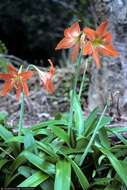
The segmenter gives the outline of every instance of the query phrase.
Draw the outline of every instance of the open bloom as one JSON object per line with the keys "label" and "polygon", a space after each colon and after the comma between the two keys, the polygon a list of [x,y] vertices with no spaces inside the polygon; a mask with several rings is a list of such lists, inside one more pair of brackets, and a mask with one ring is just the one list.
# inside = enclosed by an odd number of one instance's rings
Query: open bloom
{"label": "open bloom", "polygon": [[64,37],[58,44],[55,49],[57,50],[62,49],[72,48],[71,57],[72,62],[74,62],[76,59],[80,49],[81,40],[82,32],[80,31],[80,27],[78,23],[76,22],[74,23],[68,28],[64,30]]}
{"label": "open bloom", "polygon": [[22,91],[23,91],[26,96],[30,95],[29,94],[28,86],[27,85],[27,81],[32,75],[32,71],[27,71],[21,72],[21,70],[17,71],[17,70],[13,65],[9,64],[7,67],[8,73],[0,73],[0,78],[5,81],[5,82],[2,89],[1,94],[2,96],[6,96],[8,92],[14,88],[16,92],[16,99],[19,100],[20,95]]}
{"label": "open bloom", "polygon": [[55,70],[54,66],[51,60],[49,58],[48,61],[49,62],[51,66],[50,67],[49,72],[46,72],[42,71],[35,66],[34,67],[37,71],[40,77],[40,79],[42,83],[42,84],[46,90],[50,93],[54,92],[54,86],[52,81],[53,75],[54,77]]}
{"label": "open bloom", "polygon": [[92,28],[87,28],[87,27],[83,30],[86,35],[86,36],[88,40],[85,45],[83,50],[83,54],[86,55],[92,55],[98,68],[100,67],[100,64],[99,55],[113,56],[114,57],[118,55],[118,52],[113,48],[112,43],[112,34],[109,32],[107,32],[108,23],[107,19],[106,21],[102,22],[99,27],[95,30],[91,29]]}

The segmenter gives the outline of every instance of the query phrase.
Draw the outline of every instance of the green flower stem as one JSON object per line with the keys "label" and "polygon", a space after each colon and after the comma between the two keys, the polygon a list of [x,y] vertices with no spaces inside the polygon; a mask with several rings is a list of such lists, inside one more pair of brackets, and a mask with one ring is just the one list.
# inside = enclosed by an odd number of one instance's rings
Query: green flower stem
{"label": "green flower stem", "polygon": [[24,93],[22,92],[20,96],[20,106],[21,104],[20,113],[19,124],[18,128],[19,126],[18,136],[22,135],[21,134],[21,131],[23,127],[24,121]]}
{"label": "green flower stem", "polygon": [[78,97],[79,97],[80,100],[81,96],[84,84],[85,80],[86,74],[88,63],[87,59],[86,61],[84,71],[81,83]]}
{"label": "green flower stem", "polygon": [[73,121],[73,101],[74,97],[73,99],[74,95],[75,91],[76,93],[77,81],[78,83],[78,78],[80,71],[80,66],[82,55],[82,51],[80,51],[80,53],[77,59],[75,67],[75,75],[72,85],[72,90],[70,92],[70,116],[68,128],[68,134],[70,138],[71,134],[71,130]]}
{"label": "green flower stem", "polygon": [[107,103],[100,117],[95,129],[94,130],[94,131],[88,144],[87,147],[86,147],[84,152],[81,158],[79,165],[80,167],[83,163],[84,159],[85,159],[90,148],[94,140],[98,130],[103,117],[107,109],[108,106]]}
{"label": "green flower stem", "polygon": [[75,75],[73,87],[74,92],[76,92],[76,89],[79,75],[80,71],[80,67],[82,55],[82,50],[81,50],[76,63],[75,68]]}

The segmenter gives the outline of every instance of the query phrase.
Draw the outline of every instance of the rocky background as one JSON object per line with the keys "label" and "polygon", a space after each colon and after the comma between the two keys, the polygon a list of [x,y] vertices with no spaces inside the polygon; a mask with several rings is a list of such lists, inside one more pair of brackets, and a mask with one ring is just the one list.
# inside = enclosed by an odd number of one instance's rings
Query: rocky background
{"label": "rocky background", "polygon": [[91,69],[92,76],[89,91],[89,108],[92,109],[97,105],[100,105],[100,107],[103,107],[106,101],[110,101],[111,107],[111,112],[119,117],[125,117],[126,119],[127,109],[127,1],[125,0],[94,0],[92,5],[93,5],[95,11],[96,19],[96,23],[100,22],[100,20],[103,20],[107,18],[109,21],[109,30],[112,32],[113,36],[113,43],[115,47],[119,52],[119,57],[118,57],[114,59],[103,59],[103,68],[99,71],[96,70],[94,66]]}

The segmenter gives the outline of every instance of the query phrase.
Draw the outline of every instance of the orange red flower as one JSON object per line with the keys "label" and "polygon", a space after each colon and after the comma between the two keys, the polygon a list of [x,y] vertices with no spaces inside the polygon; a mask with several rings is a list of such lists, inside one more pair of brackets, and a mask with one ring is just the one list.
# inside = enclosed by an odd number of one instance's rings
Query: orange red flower
{"label": "orange red flower", "polygon": [[16,99],[19,100],[20,95],[22,91],[23,91],[26,96],[30,95],[29,94],[29,92],[27,84],[27,80],[31,78],[32,74],[33,74],[32,71],[27,71],[21,72],[21,70],[17,71],[17,70],[13,65],[9,64],[7,67],[8,73],[0,73],[0,78],[5,81],[5,82],[2,89],[1,94],[2,96],[6,96],[8,92],[12,90],[14,88],[16,92]]}
{"label": "orange red flower", "polygon": [[112,34],[109,32],[107,32],[108,22],[107,20],[100,24],[96,30],[90,29],[92,28],[87,28],[87,27],[83,30],[86,35],[86,36],[88,40],[85,45],[83,49],[83,54],[86,55],[92,55],[98,68],[100,67],[100,59],[99,57],[100,55],[113,56],[113,57],[118,56],[118,51],[113,48],[112,43]]}
{"label": "orange red flower", "polygon": [[42,83],[42,84],[46,90],[50,93],[53,93],[54,91],[54,86],[52,80],[53,77],[55,72],[55,68],[51,60],[49,58],[48,61],[49,62],[51,66],[50,67],[49,72],[46,72],[42,71],[35,66],[34,67],[37,71],[40,77],[40,79]]}
{"label": "orange red flower", "polygon": [[55,49],[57,50],[62,49],[72,48],[71,57],[72,62],[75,62],[76,59],[80,49],[81,40],[82,38],[81,39],[82,32],[81,32],[79,24],[76,22],[74,23],[68,28],[64,30],[64,37],[58,44]]}

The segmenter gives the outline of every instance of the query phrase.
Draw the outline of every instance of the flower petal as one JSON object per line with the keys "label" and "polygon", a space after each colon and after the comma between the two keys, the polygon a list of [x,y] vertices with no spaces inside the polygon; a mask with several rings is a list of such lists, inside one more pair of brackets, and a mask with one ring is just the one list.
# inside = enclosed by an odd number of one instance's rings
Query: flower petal
{"label": "flower petal", "polygon": [[73,47],[71,52],[70,55],[71,61],[74,63],[75,62],[79,52],[80,48],[80,44],[79,43],[77,44]]}
{"label": "flower petal", "polygon": [[92,54],[92,45],[90,41],[88,41],[85,45],[83,51],[83,55],[88,55]]}
{"label": "flower petal", "polygon": [[96,28],[96,33],[101,36],[106,32],[108,25],[108,20],[106,20],[99,25],[101,26],[98,26],[97,30]]}
{"label": "flower petal", "polygon": [[22,82],[22,86],[24,94],[27,96],[29,96],[29,92],[28,87],[26,81],[27,80],[23,80]]}
{"label": "flower petal", "polygon": [[32,77],[33,73],[32,71],[26,71],[19,74],[24,80],[27,80]]}
{"label": "flower petal", "polygon": [[55,50],[64,49],[70,48],[75,44],[75,40],[72,38],[68,38],[66,37],[62,39],[57,45],[55,49]]}
{"label": "flower petal", "polygon": [[44,87],[49,93],[53,93],[54,91],[54,86],[51,80],[52,79],[47,79],[44,84],[43,80],[42,83]]}
{"label": "flower petal", "polygon": [[95,61],[96,65],[99,70],[100,67],[100,62],[98,53],[97,49],[95,50],[94,48],[93,51],[92,55]]}
{"label": "flower petal", "polygon": [[95,31],[92,29],[87,27],[83,29],[83,33],[84,31],[86,35],[89,40],[94,40],[95,36]]}
{"label": "flower petal", "polygon": [[71,36],[75,37],[79,35],[80,33],[80,27],[78,22],[73,23],[69,28],[68,28],[64,30],[64,36],[67,37],[71,37]]}
{"label": "flower petal", "polygon": [[110,32],[106,32],[102,37],[104,41],[104,42],[109,43],[113,42],[112,41],[112,34]]}
{"label": "flower petal", "polygon": [[50,65],[49,73],[51,74],[51,78],[53,76],[55,72],[55,68],[51,60],[49,58],[48,61],[49,62],[51,66]]}
{"label": "flower petal", "polygon": [[4,80],[11,80],[11,79],[13,76],[13,74],[7,73],[0,73],[0,78]]}
{"label": "flower petal", "polygon": [[17,69],[11,64],[10,64],[7,66],[8,72],[16,74],[18,73]]}
{"label": "flower petal", "polygon": [[114,57],[119,55],[119,52],[113,48],[114,47],[110,44],[102,46],[101,45],[102,52],[103,54],[109,56],[113,56]]}
{"label": "flower petal", "polygon": [[1,93],[2,96],[6,96],[9,91],[13,88],[14,84],[14,82],[12,81],[8,81],[4,83]]}

